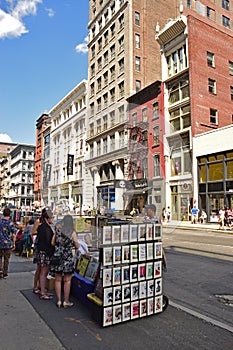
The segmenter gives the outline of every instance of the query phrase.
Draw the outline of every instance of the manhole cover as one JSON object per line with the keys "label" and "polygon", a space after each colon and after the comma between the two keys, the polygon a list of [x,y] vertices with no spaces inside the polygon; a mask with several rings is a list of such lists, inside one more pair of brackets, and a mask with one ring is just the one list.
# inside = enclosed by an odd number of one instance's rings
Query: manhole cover
{"label": "manhole cover", "polygon": [[218,301],[219,301],[227,305],[232,306],[233,306],[233,295],[215,295],[216,298],[217,296]]}

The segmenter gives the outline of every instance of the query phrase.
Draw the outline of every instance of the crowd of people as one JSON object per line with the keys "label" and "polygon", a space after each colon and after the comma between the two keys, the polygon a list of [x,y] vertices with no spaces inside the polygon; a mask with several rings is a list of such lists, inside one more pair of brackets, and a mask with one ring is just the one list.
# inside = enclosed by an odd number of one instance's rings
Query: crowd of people
{"label": "crowd of people", "polygon": [[[78,250],[80,246],[74,227],[73,217],[67,213],[61,220],[54,225],[53,220],[53,212],[48,208],[42,209],[41,216],[36,220],[30,219],[24,228],[20,222],[14,223],[11,218],[11,210],[5,207],[0,223],[0,278],[7,278],[9,263],[12,251],[17,255],[22,255],[25,249],[31,249],[32,245],[34,253],[33,260],[36,265],[36,269],[34,277],[33,288],[33,293],[37,294],[41,300],[49,300],[53,299],[53,293],[49,293],[46,287],[47,277],[50,272],[55,276],[55,292],[57,300],[56,304],[59,309],[62,305],[65,309],[74,305],[70,300],[71,279],[74,271],[75,258],[73,255],[73,249]],[[65,297],[62,302],[62,295]],[[62,294],[62,286],[64,290]]]}
{"label": "crowd of people", "polygon": [[233,228],[233,209],[231,208],[226,207],[223,206],[219,211],[218,216],[219,224],[219,228],[220,230],[224,230],[227,226],[228,227],[231,229]]}

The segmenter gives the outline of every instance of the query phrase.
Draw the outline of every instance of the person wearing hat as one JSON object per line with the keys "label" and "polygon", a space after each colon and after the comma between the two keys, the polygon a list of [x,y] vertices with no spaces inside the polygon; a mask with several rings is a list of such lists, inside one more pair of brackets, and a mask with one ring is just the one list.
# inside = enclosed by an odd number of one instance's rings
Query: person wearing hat
{"label": "person wearing hat", "polygon": [[149,220],[154,222],[156,223],[160,223],[160,221],[158,217],[156,215],[156,206],[153,204],[146,204],[144,208],[145,208],[146,212],[145,220]]}

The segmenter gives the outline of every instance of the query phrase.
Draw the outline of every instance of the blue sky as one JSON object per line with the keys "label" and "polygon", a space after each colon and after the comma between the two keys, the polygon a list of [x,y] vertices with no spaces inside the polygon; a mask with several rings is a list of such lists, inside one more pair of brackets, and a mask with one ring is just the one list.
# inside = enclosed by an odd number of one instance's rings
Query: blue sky
{"label": "blue sky", "polygon": [[45,111],[49,111],[56,104],[83,79],[87,79],[87,35],[89,0],[0,0],[0,132],[0,142],[9,141],[26,144],[35,144],[35,127],[37,118]]}

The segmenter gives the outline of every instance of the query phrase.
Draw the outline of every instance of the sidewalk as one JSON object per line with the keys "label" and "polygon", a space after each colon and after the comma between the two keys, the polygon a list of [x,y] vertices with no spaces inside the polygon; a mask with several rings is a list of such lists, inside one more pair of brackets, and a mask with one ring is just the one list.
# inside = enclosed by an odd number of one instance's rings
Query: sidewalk
{"label": "sidewalk", "polygon": [[217,223],[209,223],[209,222],[201,224],[202,223],[193,224],[189,221],[180,221],[172,220],[172,221],[168,223],[166,222],[162,224],[164,228],[180,229],[189,230],[204,230],[213,232],[233,234],[233,229],[231,230],[230,231],[229,227],[225,227],[224,230],[219,230],[219,224]]}

